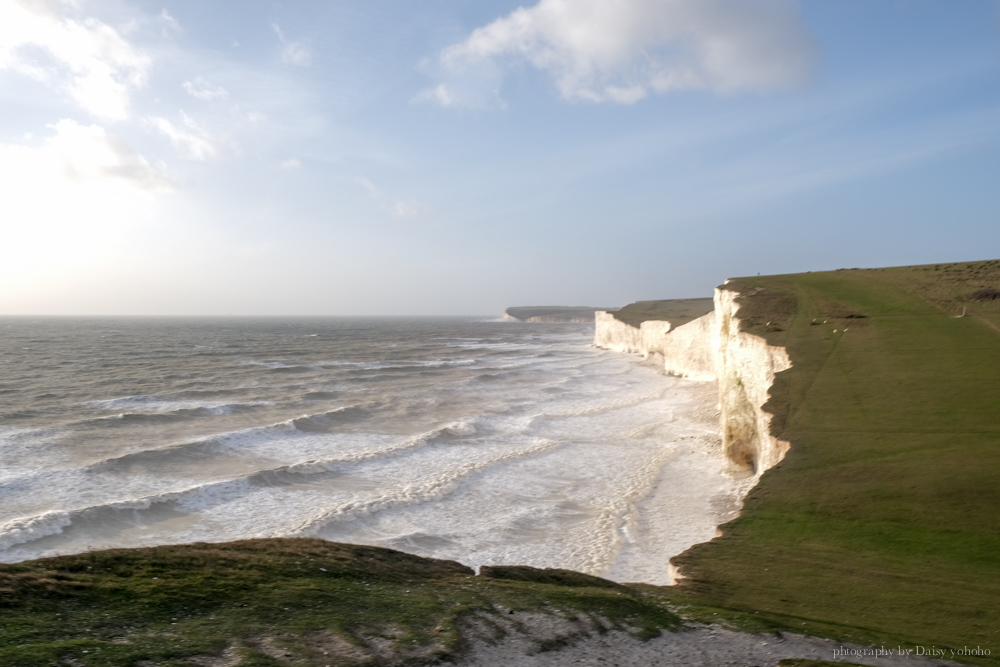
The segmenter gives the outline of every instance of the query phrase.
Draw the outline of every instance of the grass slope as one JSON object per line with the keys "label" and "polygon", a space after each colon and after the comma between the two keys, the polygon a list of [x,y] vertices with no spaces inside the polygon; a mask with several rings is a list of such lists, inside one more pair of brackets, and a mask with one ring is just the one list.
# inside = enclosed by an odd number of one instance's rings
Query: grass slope
{"label": "grass slope", "polygon": [[386,549],[337,544],[315,539],[269,539],[220,544],[200,544],[103,551],[0,566],[0,663],[3,667],[82,666],[228,666],[426,664],[454,655],[460,648],[459,624],[472,618],[489,628],[497,614],[516,622],[518,611],[538,611],[598,623],[598,617],[643,639],[680,624],[661,601],[606,580],[568,571],[502,567],[490,568],[480,576],[458,563],[422,558]]}
{"label": "grass slope", "polygon": [[712,297],[699,298],[647,301],[641,301],[629,304],[618,310],[611,313],[618,320],[637,328],[646,320],[661,320],[671,322],[673,329],[692,320],[712,312],[714,308],[714,301]]}
{"label": "grass slope", "polygon": [[775,625],[867,644],[990,649],[991,657],[961,658],[974,664],[1000,665],[1000,301],[972,301],[976,289],[1000,287],[1000,261],[887,269],[857,270],[737,279],[727,286],[742,293],[740,316],[746,319],[746,329],[786,347],[794,367],[778,375],[766,409],[774,414],[773,433],[792,444],[788,454],[748,496],[741,517],[723,527],[723,537],[695,547],[674,560],[689,578],[673,595],[695,607],[751,610]]}

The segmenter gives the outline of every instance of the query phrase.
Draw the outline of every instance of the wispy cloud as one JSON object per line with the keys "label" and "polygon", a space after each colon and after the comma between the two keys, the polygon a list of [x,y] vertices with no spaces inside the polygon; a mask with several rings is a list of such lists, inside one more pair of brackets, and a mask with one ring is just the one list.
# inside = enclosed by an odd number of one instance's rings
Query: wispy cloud
{"label": "wispy cloud", "polygon": [[377,187],[372,181],[363,176],[358,176],[354,181],[367,191],[372,197],[380,202],[382,208],[396,218],[409,218],[418,216],[427,213],[427,208],[418,202],[410,200],[404,200],[396,198]]}
{"label": "wispy cloud", "polygon": [[535,6],[518,10],[472,32],[466,40],[442,50],[436,62],[443,81],[419,96],[447,107],[489,106],[495,99],[509,65],[524,60],[551,77],[564,100],[632,104],[651,94],[698,88],[724,93],[743,90],[769,90],[796,85],[806,77],[816,49],[801,21],[795,0],[542,0]]}
{"label": "wispy cloud", "polygon": [[363,176],[358,176],[355,180],[356,183],[360,185],[370,193],[370,194],[378,196],[384,196],[385,194],[380,190],[367,178]]}
{"label": "wispy cloud", "polygon": [[296,158],[291,158],[283,161],[279,163],[279,168],[285,170],[299,169],[303,166],[302,162]]}
{"label": "wispy cloud", "polygon": [[11,70],[43,82],[69,95],[80,107],[97,116],[117,120],[127,118],[131,91],[145,84],[151,64],[150,58],[132,44],[116,29],[92,17],[86,17],[78,20],[60,15],[59,10],[70,10],[75,3],[14,2],[7,0],[0,3],[0,70]]}
{"label": "wispy cloud", "polygon": [[62,175],[78,183],[91,183],[112,179],[123,181],[135,188],[156,192],[172,191],[173,186],[162,170],[138,153],[121,139],[107,133],[105,129],[97,125],[82,125],[70,119],[64,119],[49,127],[55,132],[37,152],[45,162],[61,164]]}
{"label": "wispy cloud", "polygon": [[199,76],[193,80],[183,82],[182,86],[185,91],[192,96],[203,100],[210,101],[228,98],[228,91],[224,88],[220,86],[215,86],[211,84],[203,78]]}
{"label": "wispy cloud", "polygon": [[166,9],[162,9],[161,13],[157,17],[158,20],[163,27],[165,32],[171,31],[174,32],[178,32],[182,29],[179,23]]}
{"label": "wispy cloud", "polygon": [[303,41],[291,40],[287,38],[284,32],[276,23],[272,23],[272,28],[278,37],[282,47],[280,53],[280,58],[283,63],[289,64],[301,67],[308,67],[311,63],[312,58],[310,50],[307,43]]}
{"label": "wispy cloud", "polygon": [[146,122],[169,138],[175,150],[184,157],[192,160],[204,162],[216,156],[219,150],[219,140],[213,137],[182,111],[181,114],[185,128],[179,127],[166,118],[160,117],[149,117]]}

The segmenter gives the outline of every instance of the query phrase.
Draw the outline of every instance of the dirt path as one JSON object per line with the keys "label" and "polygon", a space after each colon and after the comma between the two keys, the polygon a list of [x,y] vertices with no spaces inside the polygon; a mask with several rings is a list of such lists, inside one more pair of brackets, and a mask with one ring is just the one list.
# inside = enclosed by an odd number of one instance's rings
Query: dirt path
{"label": "dirt path", "polygon": [[[685,631],[664,634],[645,643],[624,632],[598,628],[592,623],[573,621],[540,614],[518,613],[499,619],[495,617],[469,623],[463,632],[470,644],[463,658],[457,662],[457,667],[560,667],[568,665],[586,667],[773,667],[785,658],[802,658],[894,667],[957,667],[958,663],[913,655],[899,655],[899,647],[883,647],[891,655],[873,656],[870,648],[799,635],[757,634],[741,633],[710,626],[701,626]],[[497,641],[498,626],[502,628],[505,636]],[[902,647],[915,652],[916,647]]]}

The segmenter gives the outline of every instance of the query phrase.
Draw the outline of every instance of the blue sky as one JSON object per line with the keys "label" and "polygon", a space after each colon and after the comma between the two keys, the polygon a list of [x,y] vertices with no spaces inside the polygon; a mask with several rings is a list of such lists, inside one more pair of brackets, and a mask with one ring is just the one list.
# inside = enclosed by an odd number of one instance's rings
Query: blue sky
{"label": "blue sky", "polygon": [[729,276],[1000,258],[1000,3],[988,0],[541,0],[537,2],[414,0],[300,2],[95,0],[0,0],[0,314],[387,315],[498,314],[509,305],[620,305],[639,299],[703,296]]}

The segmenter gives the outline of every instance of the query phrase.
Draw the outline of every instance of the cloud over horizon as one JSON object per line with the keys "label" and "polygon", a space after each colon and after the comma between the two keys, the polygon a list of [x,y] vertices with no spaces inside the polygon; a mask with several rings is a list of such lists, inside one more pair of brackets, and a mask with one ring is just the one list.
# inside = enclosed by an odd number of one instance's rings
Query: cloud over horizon
{"label": "cloud over horizon", "polygon": [[443,82],[426,90],[419,96],[445,107],[481,107],[501,104],[498,91],[508,68],[523,61],[550,76],[565,101],[632,104],[654,93],[661,94],[679,90],[707,90],[720,93],[775,90],[794,86],[805,80],[817,49],[801,20],[795,0],[619,0],[612,3],[601,0],[541,0],[536,6],[517,10],[473,31],[465,41],[449,46],[440,53],[437,62]]}

